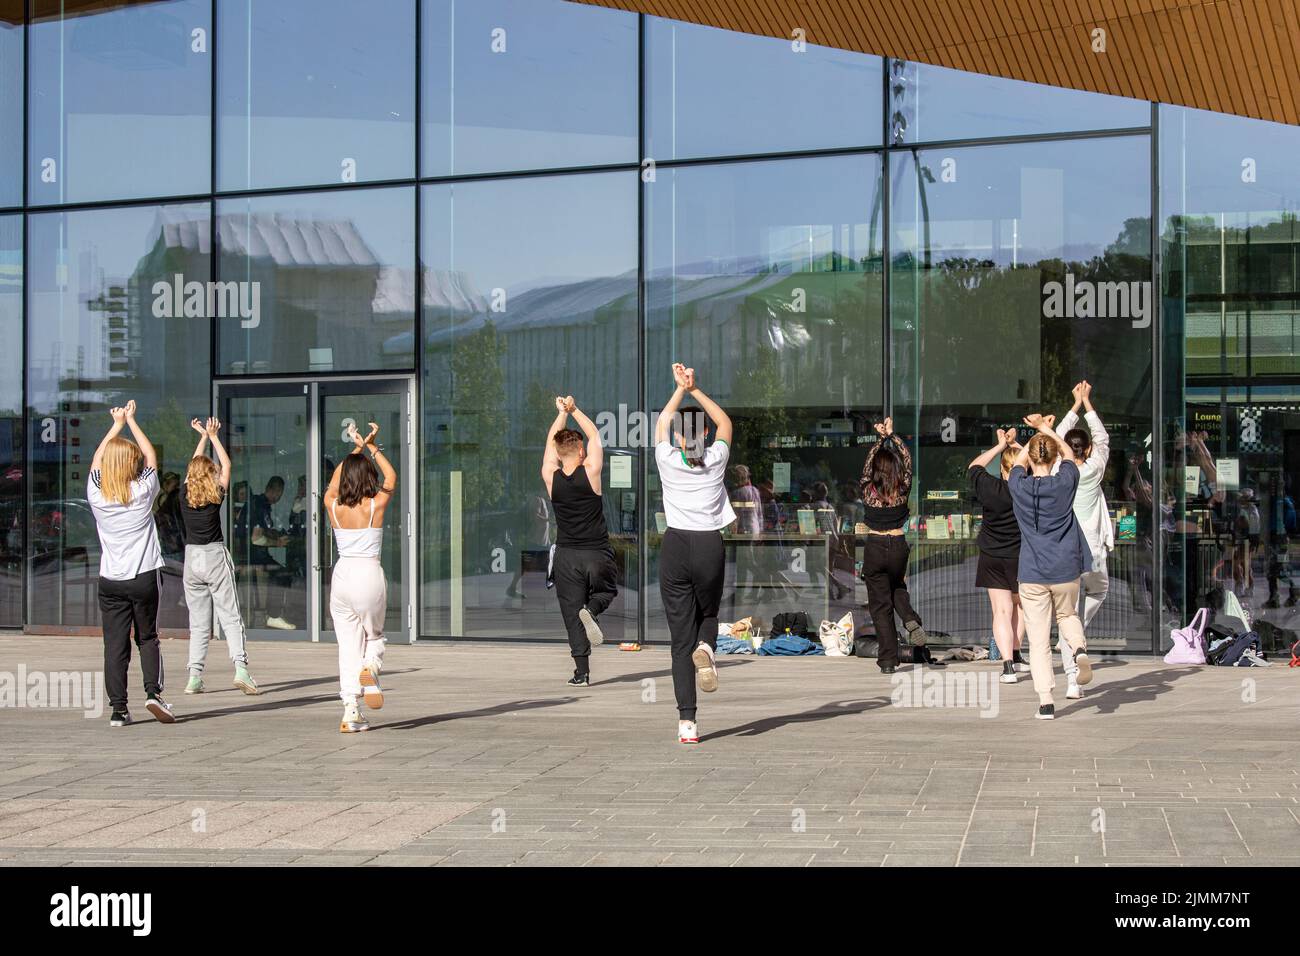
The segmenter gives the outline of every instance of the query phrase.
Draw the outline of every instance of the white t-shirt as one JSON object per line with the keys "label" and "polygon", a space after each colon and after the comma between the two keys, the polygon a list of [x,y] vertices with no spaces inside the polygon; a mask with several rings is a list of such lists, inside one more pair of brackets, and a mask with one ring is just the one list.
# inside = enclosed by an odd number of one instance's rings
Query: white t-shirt
{"label": "white t-shirt", "polygon": [[717,440],[704,452],[702,468],[687,465],[683,452],[668,441],[656,444],[655,455],[663,491],[663,502],[668,527],[680,530],[705,531],[721,530],[735,521],[736,516],[722,481],[729,458],[729,445],[724,440]]}
{"label": "white t-shirt", "polygon": [[110,580],[125,581],[162,567],[163,561],[152,506],[159,492],[159,484],[156,471],[146,466],[141,475],[131,483],[131,502],[125,505],[106,500],[101,489],[101,474],[97,469],[90,473],[87,489],[87,497],[94,515],[101,547],[100,576]]}

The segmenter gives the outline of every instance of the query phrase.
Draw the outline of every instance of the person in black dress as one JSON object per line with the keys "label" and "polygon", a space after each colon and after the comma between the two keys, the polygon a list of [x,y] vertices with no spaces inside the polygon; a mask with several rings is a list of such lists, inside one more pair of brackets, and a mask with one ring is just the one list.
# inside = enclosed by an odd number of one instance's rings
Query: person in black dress
{"label": "person in black dress", "polygon": [[[976,575],[976,586],[987,590],[992,610],[994,639],[1003,663],[1002,683],[1017,682],[1017,667],[1022,664],[1019,650],[1025,631],[1025,623],[1020,611],[1018,569],[1021,535],[1014,512],[1007,479],[1019,449],[1016,428],[997,429],[998,443],[971,462],[968,472],[975,496],[982,508],[982,523],[977,542],[979,553]],[[999,476],[989,473],[988,466],[996,460],[999,465]]]}

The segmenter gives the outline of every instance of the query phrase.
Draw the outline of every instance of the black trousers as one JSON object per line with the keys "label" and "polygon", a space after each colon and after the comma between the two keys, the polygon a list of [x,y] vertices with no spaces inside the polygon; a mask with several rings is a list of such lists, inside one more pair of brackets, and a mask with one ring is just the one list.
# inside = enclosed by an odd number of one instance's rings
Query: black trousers
{"label": "black trousers", "polygon": [[584,606],[596,618],[607,609],[617,594],[617,569],[612,548],[592,550],[556,547],[552,570],[555,588],[576,669],[580,673],[588,673],[591,646],[578,614]]}
{"label": "black trousers", "polygon": [[920,622],[920,617],[912,607],[905,580],[910,550],[904,535],[867,534],[864,544],[863,577],[868,593],[868,608],[874,624],[878,645],[878,663],[881,668],[898,664],[898,634],[894,617],[896,611],[905,623]]}
{"label": "black trousers", "polygon": [[725,557],[721,531],[687,531],[669,528],[662,540],[659,571],[661,595],[670,634],[673,682],[679,715],[682,720],[694,720],[696,716],[697,693],[695,669],[691,656],[701,641],[716,649],[719,609],[724,583]]}
{"label": "black trousers", "polygon": [[102,619],[104,646],[105,687],[113,710],[125,710],[128,701],[127,678],[131,656],[132,636],[139,651],[146,697],[158,696],[162,690],[164,673],[157,628],[160,591],[157,571],[149,571],[124,581],[99,578],[98,601]]}

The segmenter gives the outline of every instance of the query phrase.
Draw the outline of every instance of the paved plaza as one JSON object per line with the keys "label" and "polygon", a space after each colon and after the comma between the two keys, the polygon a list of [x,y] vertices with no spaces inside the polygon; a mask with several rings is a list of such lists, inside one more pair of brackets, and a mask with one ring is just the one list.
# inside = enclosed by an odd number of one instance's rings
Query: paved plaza
{"label": "paved plaza", "polygon": [[[250,698],[231,688],[223,644],[213,645],[205,696],[183,696],[186,643],[163,641],[176,725],[159,725],[145,712],[136,663],[131,672],[133,726],[118,730],[74,710],[6,704],[0,715],[0,862],[9,865],[887,865],[1300,865],[1300,670],[1280,666],[1252,669],[1174,667],[1148,659],[1102,659],[1084,701],[1059,701],[1056,722],[1037,721],[1031,684],[999,687],[994,664],[968,664],[887,678],[870,661],[823,658],[722,658],[721,690],[701,697],[701,746],[678,746],[667,650],[597,649],[591,688],[566,687],[570,663],[562,645],[449,643],[388,649],[385,704],[367,734],[340,736],[334,647],[260,642],[249,649],[264,695]],[[0,680],[38,688],[40,674],[102,669],[98,638],[0,636]]]}

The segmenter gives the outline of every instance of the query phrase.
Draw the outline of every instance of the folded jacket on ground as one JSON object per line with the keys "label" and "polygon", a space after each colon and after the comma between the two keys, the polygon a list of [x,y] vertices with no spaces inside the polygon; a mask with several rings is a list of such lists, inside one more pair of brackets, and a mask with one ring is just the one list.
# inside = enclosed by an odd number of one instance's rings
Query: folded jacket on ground
{"label": "folded jacket on ground", "polygon": [[802,637],[791,635],[780,635],[766,639],[756,653],[761,656],[801,656],[824,655],[825,651],[821,644],[814,642]]}

